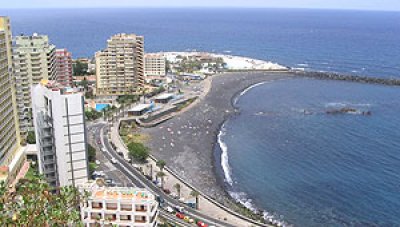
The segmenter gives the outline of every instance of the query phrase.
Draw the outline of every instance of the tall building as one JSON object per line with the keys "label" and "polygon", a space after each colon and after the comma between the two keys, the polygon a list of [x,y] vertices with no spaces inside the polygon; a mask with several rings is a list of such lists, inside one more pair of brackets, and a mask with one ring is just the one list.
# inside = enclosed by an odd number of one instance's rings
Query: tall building
{"label": "tall building", "polygon": [[118,187],[108,188],[100,185],[102,183],[95,182],[80,186],[80,188],[90,193],[84,202],[81,203],[81,215],[84,226],[90,227],[99,225],[104,226],[117,226],[126,227],[130,226],[141,227],[152,227],[157,226],[158,204],[153,194],[144,189],[136,188]]}
{"label": "tall building", "polygon": [[50,184],[54,186],[62,186],[71,185],[73,186],[87,182],[88,178],[88,168],[87,139],[84,114],[84,98],[82,92],[75,88],[64,87],[56,83],[43,80],[40,84],[32,87],[32,96],[33,112],[38,153],[39,170]]}
{"label": "tall building", "polygon": [[133,34],[118,34],[111,37],[107,42],[107,48],[96,53],[96,75],[97,79],[96,86],[96,95],[103,96],[109,96],[130,95],[139,92],[140,88],[144,86],[144,37]]}
{"label": "tall building", "polygon": [[160,54],[145,54],[145,60],[144,58],[145,64],[145,75],[146,79],[149,77],[162,77],[166,75],[166,60],[164,56]]}
{"label": "tall building", "polygon": [[13,60],[15,71],[16,86],[18,110],[20,126],[20,130],[22,137],[26,137],[27,131],[34,131],[33,126],[30,87],[33,85],[37,85],[42,79],[54,79],[56,76],[56,59],[55,57],[56,49],[54,45],[50,44],[47,36],[34,34],[31,36],[19,36],[15,37],[13,52]]}
{"label": "tall building", "polygon": [[56,55],[57,69],[56,67],[57,74],[55,80],[55,81],[64,86],[72,86],[73,80],[73,75],[72,58],[72,54],[65,49],[57,49],[56,51]]}
{"label": "tall building", "polygon": [[16,100],[15,93],[14,82],[12,78],[12,53],[11,48],[12,44],[12,40],[10,24],[8,17],[0,17],[0,181],[4,181],[8,184],[10,184],[15,180],[26,160],[22,149],[20,145],[20,140]]}

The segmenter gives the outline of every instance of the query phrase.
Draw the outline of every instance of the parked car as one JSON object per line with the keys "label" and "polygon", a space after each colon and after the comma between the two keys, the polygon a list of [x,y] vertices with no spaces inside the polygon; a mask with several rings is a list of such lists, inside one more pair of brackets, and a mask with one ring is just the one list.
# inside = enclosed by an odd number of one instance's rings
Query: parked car
{"label": "parked car", "polygon": [[184,219],[186,217],[181,213],[176,213],[176,217],[180,219]]}
{"label": "parked car", "polygon": [[164,192],[169,195],[171,192],[169,189],[163,189]]}
{"label": "parked car", "polygon": [[171,207],[169,206],[164,209],[169,213],[173,213],[174,211],[175,210]]}
{"label": "parked car", "polygon": [[98,160],[95,161],[96,165],[100,165],[100,161]]}
{"label": "parked car", "polygon": [[112,158],[111,161],[112,164],[116,164],[117,162],[118,161],[114,158]]}
{"label": "parked car", "polygon": [[184,213],[184,207],[176,206],[175,205],[175,209],[177,212]]}

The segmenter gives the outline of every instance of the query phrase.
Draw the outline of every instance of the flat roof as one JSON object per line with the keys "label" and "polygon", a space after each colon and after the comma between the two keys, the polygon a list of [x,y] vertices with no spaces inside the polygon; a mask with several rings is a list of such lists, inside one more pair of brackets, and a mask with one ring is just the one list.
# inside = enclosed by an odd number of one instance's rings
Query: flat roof
{"label": "flat roof", "polygon": [[132,111],[137,112],[145,110],[151,107],[151,104],[140,104],[138,105],[137,105],[130,109],[129,111]]}
{"label": "flat roof", "polygon": [[173,93],[165,93],[161,94],[156,97],[155,98],[155,99],[160,100],[164,99],[168,99],[175,96]]}
{"label": "flat roof", "polygon": [[133,200],[131,199],[140,200],[154,200],[154,195],[147,191],[142,189],[134,188],[128,188],[117,187],[113,188],[102,188],[92,191],[92,197],[95,199],[103,199],[108,200],[106,199],[119,200]]}

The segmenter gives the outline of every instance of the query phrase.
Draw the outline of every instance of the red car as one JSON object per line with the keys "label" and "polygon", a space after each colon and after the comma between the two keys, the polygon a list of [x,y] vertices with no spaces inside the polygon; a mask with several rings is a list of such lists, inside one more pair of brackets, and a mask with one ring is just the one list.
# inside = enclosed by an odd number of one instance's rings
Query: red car
{"label": "red car", "polygon": [[200,221],[198,221],[197,224],[198,227],[208,227],[208,225]]}
{"label": "red car", "polygon": [[176,213],[176,217],[182,219],[184,219],[185,216],[184,215],[180,213]]}

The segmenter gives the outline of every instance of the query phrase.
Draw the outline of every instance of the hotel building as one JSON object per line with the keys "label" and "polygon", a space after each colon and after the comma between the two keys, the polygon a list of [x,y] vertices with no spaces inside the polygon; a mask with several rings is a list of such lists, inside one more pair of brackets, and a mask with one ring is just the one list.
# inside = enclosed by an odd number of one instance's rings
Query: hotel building
{"label": "hotel building", "polygon": [[146,190],[137,188],[117,187],[109,188],[102,186],[101,180],[96,180],[99,182],[88,183],[79,188],[89,193],[89,197],[81,204],[81,219],[86,227],[100,226],[141,227],[152,227],[157,226],[158,206],[155,196]]}
{"label": "hotel building", "polygon": [[160,54],[145,54],[145,76],[147,80],[149,76],[150,77],[164,77],[166,74],[166,60],[164,56]]}
{"label": "hotel building", "polygon": [[144,85],[144,37],[133,34],[118,34],[111,37],[107,42],[107,48],[96,53],[96,96],[109,96],[113,97],[123,95],[130,95],[139,92]]}
{"label": "hotel building", "polygon": [[29,167],[24,154],[23,149],[20,145],[20,139],[16,101],[14,83],[12,79],[12,53],[11,48],[12,44],[12,40],[10,24],[8,17],[4,17],[0,16],[0,181],[4,181],[10,185],[16,180],[21,173],[21,169],[27,170]]}
{"label": "hotel building", "polygon": [[36,139],[37,142],[39,171],[52,186],[61,186],[82,184],[88,181],[88,168],[87,139],[84,114],[84,98],[82,93],[78,89],[65,87],[56,83],[43,80],[40,84],[32,87],[32,98],[34,120]]}
{"label": "hotel building", "polygon": [[41,80],[54,79],[56,78],[56,57],[55,59],[56,50],[55,46],[49,43],[49,40],[47,36],[34,34],[31,36],[19,36],[15,37],[13,52],[13,57],[15,73],[17,98],[18,110],[19,114],[20,130],[22,137],[26,137],[27,131],[33,131],[31,96],[30,89],[32,85],[38,84]]}
{"label": "hotel building", "polygon": [[66,50],[68,49],[57,49],[56,52],[56,59],[57,65],[56,63],[57,69],[56,67],[57,74],[55,80],[58,83],[64,86],[72,86],[73,82],[73,72],[72,61],[72,57],[71,53]]}

